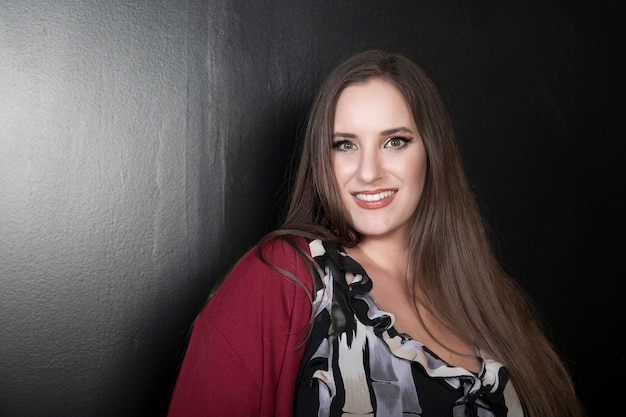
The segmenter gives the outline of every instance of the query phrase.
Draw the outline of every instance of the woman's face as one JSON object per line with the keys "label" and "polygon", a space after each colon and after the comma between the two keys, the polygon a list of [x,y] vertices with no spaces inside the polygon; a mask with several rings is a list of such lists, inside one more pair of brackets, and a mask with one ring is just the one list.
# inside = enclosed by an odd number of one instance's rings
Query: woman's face
{"label": "woman's face", "polygon": [[416,209],[424,186],[427,162],[426,151],[408,105],[400,91],[390,82],[380,78],[374,78],[362,83],[347,86],[340,95],[336,107],[333,134],[332,166],[336,181],[351,224],[364,238],[385,237],[407,238],[409,220]]}

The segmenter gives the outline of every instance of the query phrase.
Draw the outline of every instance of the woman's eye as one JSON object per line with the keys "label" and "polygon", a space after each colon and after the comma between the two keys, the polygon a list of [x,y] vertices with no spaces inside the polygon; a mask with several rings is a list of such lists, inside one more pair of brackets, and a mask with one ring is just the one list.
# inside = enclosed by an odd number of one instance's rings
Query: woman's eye
{"label": "woman's eye", "polygon": [[390,137],[386,142],[384,146],[390,148],[394,148],[396,149],[404,147],[410,140],[409,138],[399,137]]}
{"label": "woman's eye", "polygon": [[341,141],[338,141],[333,143],[332,148],[335,149],[342,151],[353,150],[351,149],[356,149],[355,145],[352,142],[345,140]]}

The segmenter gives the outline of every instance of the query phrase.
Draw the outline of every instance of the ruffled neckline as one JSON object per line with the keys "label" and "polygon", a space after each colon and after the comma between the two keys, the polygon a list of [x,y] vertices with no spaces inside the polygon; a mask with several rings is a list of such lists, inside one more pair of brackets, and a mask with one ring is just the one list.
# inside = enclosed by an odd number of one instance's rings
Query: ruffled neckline
{"label": "ruffled neckline", "polygon": [[[476,346],[476,355],[481,364],[481,369],[478,373],[472,372],[462,367],[449,364],[442,359],[422,343],[414,339],[410,335],[398,331],[394,325],[395,319],[394,315],[381,309],[371,295],[373,283],[363,266],[345,251],[341,246],[324,242],[326,252],[345,273],[346,284],[348,285],[348,300],[359,321],[373,328],[376,335],[385,341],[394,355],[420,364],[426,373],[433,378],[444,378],[451,385],[458,389],[460,379],[471,383],[470,392],[489,390],[498,385],[498,376],[504,365],[492,359],[484,352]],[[340,276],[333,279],[341,279]]]}
{"label": "ruffled neckline", "polygon": [[[341,247],[331,242],[312,239],[309,243],[311,256],[316,262],[315,298],[313,305],[314,323],[300,372],[302,396],[312,395],[316,398],[324,398],[326,406],[331,403],[338,389],[335,377],[341,382],[341,368],[337,369],[337,355],[347,354],[353,347],[357,356],[362,355],[362,349],[369,345],[380,354],[398,359],[416,368],[413,383],[426,377],[452,389],[460,394],[452,405],[452,416],[523,416],[524,412],[504,366],[479,349],[475,350],[482,366],[479,373],[473,373],[461,367],[449,365],[421,343],[398,331],[394,326],[394,315],[379,308],[371,294],[373,284],[365,269]],[[308,387],[313,387],[313,380],[320,381],[326,389],[320,385],[319,397],[307,392]],[[394,378],[392,384],[403,384],[410,396],[412,383]],[[414,392],[415,401],[419,401],[419,392]],[[347,373],[356,372],[350,364]],[[366,342],[371,337],[377,341]]]}

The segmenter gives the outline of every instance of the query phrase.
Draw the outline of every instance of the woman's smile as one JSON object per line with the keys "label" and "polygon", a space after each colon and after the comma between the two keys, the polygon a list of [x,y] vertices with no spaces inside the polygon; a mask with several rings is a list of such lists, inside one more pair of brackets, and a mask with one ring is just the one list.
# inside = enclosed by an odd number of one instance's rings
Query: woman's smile
{"label": "woman's smile", "polygon": [[386,190],[382,191],[365,191],[354,193],[353,195],[357,204],[361,207],[365,209],[376,209],[381,208],[386,206],[392,202],[397,190]]}

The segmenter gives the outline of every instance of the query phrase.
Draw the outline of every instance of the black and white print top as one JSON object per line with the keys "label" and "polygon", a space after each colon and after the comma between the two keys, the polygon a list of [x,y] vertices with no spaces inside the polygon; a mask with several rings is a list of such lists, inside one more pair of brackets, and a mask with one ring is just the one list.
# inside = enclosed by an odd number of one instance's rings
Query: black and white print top
{"label": "black and white print top", "polygon": [[347,416],[482,417],[523,417],[525,414],[504,366],[477,349],[477,356],[483,365],[478,375],[460,367],[450,366],[419,342],[395,330],[393,315],[380,309],[371,296],[372,282],[361,265],[336,245],[312,239],[309,243],[311,254],[319,269],[319,277],[314,277],[316,297],[313,305],[314,323],[299,370],[294,411],[296,416]]}

